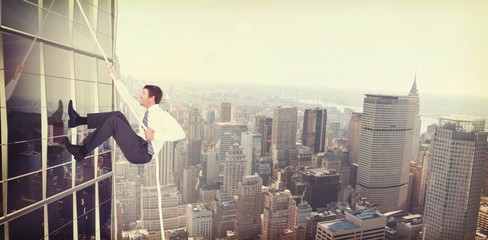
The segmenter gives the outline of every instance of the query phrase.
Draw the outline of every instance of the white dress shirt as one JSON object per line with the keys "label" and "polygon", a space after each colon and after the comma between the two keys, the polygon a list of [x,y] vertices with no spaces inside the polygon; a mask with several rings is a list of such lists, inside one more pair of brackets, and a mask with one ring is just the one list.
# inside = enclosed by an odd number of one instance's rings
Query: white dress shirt
{"label": "white dress shirt", "polygon": [[[177,121],[168,113],[162,109],[157,104],[148,108],[148,127],[154,130],[154,138],[151,142],[153,145],[155,155],[157,155],[166,141],[177,141],[185,138],[185,133]],[[142,121],[146,109],[142,106],[140,104],[138,100],[134,99],[123,83],[119,80],[114,81],[116,88],[121,97],[127,104],[130,109],[136,116],[138,120],[139,126],[138,134],[141,138],[146,139]]]}

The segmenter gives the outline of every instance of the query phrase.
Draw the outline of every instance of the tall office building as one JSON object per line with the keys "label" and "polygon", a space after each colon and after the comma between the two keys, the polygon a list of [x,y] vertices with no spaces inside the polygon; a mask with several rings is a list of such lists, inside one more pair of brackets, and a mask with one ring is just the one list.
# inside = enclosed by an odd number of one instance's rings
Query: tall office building
{"label": "tall office building", "polygon": [[222,188],[223,194],[224,192],[228,199],[232,198],[237,192],[239,184],[243,179],[245,174],[244,173],[246,165],[246,156],[244,152],[242,147],[236,144],[228,148],[230,149],[226,154],[224,172],[224,178]]}
{"label": "tall office building", "polygon": [[234,103],[230,102],[221,102],[220,109],[220,122],[234,122],[235,120],[235,107]]}
{"label": "tall office building", "polygon": [[243,181],[239,183],[237,194],[238,198],[237,211],[237,219],[234,225],[234,230],[236,233],[238,239],[253,239],[261,233],[261,215],[263,207],[263,200],[261,188],[262,188],[262,179],[257,175],[251,175],[249,176],[244,176]]}
{"label": "tall office building", "polygon": [[188,128],[187,141],[188,139],[188,166],[194,166],[200,164],[201,159],[202,145],[202,131],[203,124],[202,117],[200,113],[198,108],[192,108],[189,113]]}
{"label": "tall office building", "polygon": [[[69,118],[66,113],[69,100],[73,99],[75,109],[82,115],[93,112],[113,110],[112,81],[106,69],[106,65],[91,36],[87,31],[87,25],[82,17],[80,8],[74,0],[60,1],[2,1],[0,8],[0,140],[2,197],[0,201],[3,207],[0,213],[0,239],[33,239],[114,238],[116,224],[113,220],[112,201],[111,193],[113,184],[112,155],[113,146],[107,142],[91,153],[81,162],[75,162],[60,143],[63,136],[71,136],[73,143],[81,140],[86,129],[81,127],[68,131],[63,123]],[[80,1],[110,61],[114,61],[114,50],[116,18],[116,0],[90,2]],[[13,79],[17,68],[21,63],[25,66],[19,78]]]}
{"label": "tall office building", "polygon": [[288,224],[291,213],[290,206],[294,205],[295,203],[290,192],[288,190],[282,191],[271,188],[267,188],[267,190],[264,194],[264,209],[262,219],[262,240],[277,240],[282,230],[288,228]]}
{"label": "tall office building", "polygon": [[200,204],[188,204],[186,213],[187,217],[187,231],[189,236],[200,236],[206,239],[211,239],[212,233],[212,212],[207,206]]}
{"label": "tall office building", "polygon": [[361,135],[361,125],[362,113],[353,112],[352,115],[351,119],[350,119],[348,132],[347,147],[349,151],[349,159],[351,163],[357,163],[358,161],[359,152]]}
{"label": "tall office building", "polygon": [[477,228],[480,232],[484,234],[488,234],[488,198],[486,197],[482,197],[481,199],[479,211],[477,224]]}
{"label": "tall office building", "polygon": [[294,161],[297,157],[296,143],[297,115],[297,107],[289,107],[281,106],[273,110],[274,111],[272,127],[272,136],[271,155],[273,162],[274,166],[279,168],[283,168],[290,165],[290,161]]}
{"label": "tall office building", "polygon": [[302,144],[312,149],[313,153],[323,152],[325,150],[326,136],[327,113],[327,109],[314,108],[316,109],[305,109],[304,116],[303,128],[302,139]]}
{"label": "tall office building", "polygon": [[197,189],[198,175],[199,171],[195,166],[191,165],[183,170],[183,174],[182,179],[183,181],[181,190],[183,201],[186,203],[194,203],[197,199],[197,194],[198,196]]}
{"label": "tall office building", "polygon": [[271,147],[272,131],[272,118],[262,116],[258,116],[257,118],[256,116],[255,122],[254,131],[258,133],[262,136],[261,155],[262,157],[269,156],[270,154]]}
{"label": "tall office building", "polygon": [[[419,158],[420,144],[420,137],[421,119],[419,113],[417,112],[415,116],[414,129],[413,128],[412,147],[412,161],[417,162]],[[417,98],[417,108],[419,108],[420,101],[416,83],[416,76],[415,76],[413,84],[408,95],[408,96]]]}
{"label": "tall office building", "polygon": [[408,191],[409,171],[412,149],[411,151],[415,117],[418,113],[418,97],[377,95],[367,94],[364,100],[363,113],[361,121],[361,136],[360,149],[358,163],[357,189],[361,196],[367,197],[369,202],[374,204],[378,204],[381,212],[387,212],[406,208]]}
{"label": "tall office building", "polygon": [[241,145],[246,156],[246,160],[245,175],[253,175],[258,172],[259,161],[261,157],[261,135],[248,131],[241,133]]}
{"label": "tall office building", "polygon": [[443,117],[439,121],[435,136],[431,144],[431,158],[429,164],[429,181],[425,203],[424,218],[423,239],[474,239],[479,208],[486,156],[488,151],[488,144],[487,140],[488,132],[484,132],[485,120],[466,117]]}
{"label": "tall office building", "polygon": [[241,144],[241,136],[242,132],[247,132],[247,126],[242,124],[226,123],[216,122],[213,129],[214,133],[213,135],[214,137],[213,141],[216,146],[217,152],[218,150],[219,161],[222,162],[225,160],[225,154],[234,143]]}

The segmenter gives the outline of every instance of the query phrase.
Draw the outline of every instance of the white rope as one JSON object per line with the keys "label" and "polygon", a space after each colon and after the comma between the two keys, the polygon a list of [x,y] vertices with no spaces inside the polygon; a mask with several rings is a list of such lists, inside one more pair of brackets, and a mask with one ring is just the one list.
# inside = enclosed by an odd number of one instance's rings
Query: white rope
{"label": "white rope", "polygon": [[[161,232],[162,239],[165,239],[165,235],[163,222],[162,211],[162,200],[161,189],[159,171],[159,157],[156,156],[154,160],[156,161],[156,174],[157,182],[158,202],[159,216]],[[95,34],[87,17],[79,0],[76,0],[81,12],[84,19],[89,29],[91,34],[96,42],[97,45],[104,58],[107,65],[111,67],[111,63],[108,60],[104,51]],[[113,81],[117,81],[112,71],[110,71],[110,75]],[[135,110],[131,108],[132,112],[137,116]],[[144,126],[143,123],[142,126]]]}

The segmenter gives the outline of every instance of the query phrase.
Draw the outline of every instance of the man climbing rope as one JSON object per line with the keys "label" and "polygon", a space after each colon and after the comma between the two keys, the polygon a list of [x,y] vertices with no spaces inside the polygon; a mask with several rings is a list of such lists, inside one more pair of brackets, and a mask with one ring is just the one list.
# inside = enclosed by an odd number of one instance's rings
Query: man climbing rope
{"label": "man climbing rope", "polygon": [[161,149],[166,141],[176,141],[185,138],[185,134],[183,130],[176,120],[168,113],[160,108],[158,105],[162,98],[163,93],[158,86],[150,85],[145,85],[138,101],[133,98],[125,86],[117,77],[114,67],[110,63],[109,72],[115,76],[114,84],[118,92],[123,100],[135,114],[140,124],[139,132],[137,133],[133,130],[125,116],[119,111],[100,113],[90,113],[85,117],[80,116],[73,108],[71,99],[68,106],[68,127],[72,128],[81,125],[96,129],[83,140],[81,145],[72,145],[67,137],[63,138],[67,150],[73,155],[76,161],[80,161],[84,159],[86,155],[104,142],[113,135],[116,142],[129,162],[140,164],[149,162]]}

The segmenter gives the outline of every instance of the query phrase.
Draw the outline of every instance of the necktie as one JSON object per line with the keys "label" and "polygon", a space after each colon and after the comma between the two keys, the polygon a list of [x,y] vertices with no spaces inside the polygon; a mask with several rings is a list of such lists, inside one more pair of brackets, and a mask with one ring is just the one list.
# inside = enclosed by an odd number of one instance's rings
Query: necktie
{"label": "necktie", "polygon": [[[150,155],[154,155],[154,151],[152,143],[149,141],[147,141],[148,145],[148,152]],[[143,123],[146,128],[148,127],[148,111],[147,109],[144,115],[143,122]]]}

